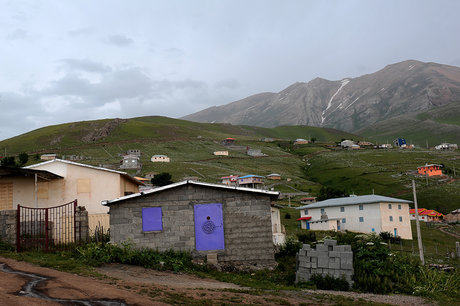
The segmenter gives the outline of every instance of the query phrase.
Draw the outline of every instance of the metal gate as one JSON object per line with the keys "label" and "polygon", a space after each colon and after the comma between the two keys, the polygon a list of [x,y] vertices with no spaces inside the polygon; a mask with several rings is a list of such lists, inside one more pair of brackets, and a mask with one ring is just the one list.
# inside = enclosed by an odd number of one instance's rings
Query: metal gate
{"label": "metal gate", "polygon": [[47,208],[32,208],[19,205],[17,207],[17,251],[32,250],[41,250],[46,252],[53,250],[60,250],[68,248],[72,244],[77,242],[76,210],[77,206],[77,200],[59,206]]}

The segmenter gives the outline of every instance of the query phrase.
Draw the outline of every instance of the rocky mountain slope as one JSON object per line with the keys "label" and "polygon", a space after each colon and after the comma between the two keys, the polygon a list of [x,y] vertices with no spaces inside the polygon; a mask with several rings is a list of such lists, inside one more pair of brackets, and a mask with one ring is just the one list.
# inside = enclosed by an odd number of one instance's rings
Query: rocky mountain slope
{"label": "rocky mountain slope", "polygon": [[354,132],[384,120],[407,114],[414,114],[449,104],[460,100],[460,67],[409,60],[387,66],[383,69],[374,73],[355,78],[348,78],[338,81],[333,81],[317,78],[307,83],[296,83],[278,93],[261,93],[226,105],[210,108],[181,118],[188,120],[200,122],[219,122],[243,125],[252,125],[270,127],[285,125],[303,125],[332,127],[341,130]]}

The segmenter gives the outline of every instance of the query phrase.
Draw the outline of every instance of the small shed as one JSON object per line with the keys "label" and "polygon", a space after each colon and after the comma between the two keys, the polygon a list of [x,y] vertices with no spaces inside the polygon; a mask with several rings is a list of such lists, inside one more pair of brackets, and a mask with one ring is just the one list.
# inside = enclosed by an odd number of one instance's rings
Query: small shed
{"label": "small shed", "polygon": [[154,155],[153,157],[152,155],[151,162],[170,162],[170,158],[168,156],[164,155]]}
{"label": "small shed", "polygon": [[273,173],[268,175],[267,174],[267,178],[271,180],[281,180],[281,175],[277,173]]}
{"label": "small shed", "polygon": [[103,201],[102,204],[110,208],[111,241],[117,243],[130,240],[139,248],[146,247],[164,251],[170,250],[179,251],[191,251],[194,258],[216,258],[219,265],[253,269],[274,267],[276,263],[274,257],[271,203],[280,196],[278,192],[191,181],[183,181],[169,185],[108,201]]}

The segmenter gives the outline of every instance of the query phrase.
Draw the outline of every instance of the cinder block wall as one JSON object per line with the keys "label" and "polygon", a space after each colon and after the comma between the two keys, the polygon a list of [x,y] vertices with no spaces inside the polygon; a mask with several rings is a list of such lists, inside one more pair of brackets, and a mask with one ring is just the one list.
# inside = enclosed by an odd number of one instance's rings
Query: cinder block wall
{"label": "cinder block wall", "polygon": [[338,245],[336,240],[325,239],[324,244],[319,244],[316,246],[316,250],[311,248],[309,244],[304,244],[302,248],[297,255],[297,263],[296,282],[310,280],[311,276],[315,274],[319,274],[324,276],[329,275],[340,279],[343,275],[350,284],[353,284],[352,277],[354,273],[353,264],[353,253],[350,245]]}
{"label": "cinder block wall", "polygon": [[1,210],[0,213],[0,239],[11,244],[16,244],[16,239],[17,217],[17,210]]}
{"label": "cinder block wall", "polygon": [[[273,241],[272,237],[270,200],[269,196],[247,192],[219,189],[205,186],[185,185],[176,188],[115,203],[110,208],[110,233],[112,242],[119,243],[130,240],[138,247],[146,247],[162,251],[172,250],[179,251],[191,251],[195,257],[205,257],[208,252],[213,253],[217,252],[219,264],[254,268],[275,266]],[[216,251],[195,251],[194,204],[221,203],[223,211],[225,249]],[[163,231],[142,233],[142,209],[146,207],[162,207],[163,217]]]}

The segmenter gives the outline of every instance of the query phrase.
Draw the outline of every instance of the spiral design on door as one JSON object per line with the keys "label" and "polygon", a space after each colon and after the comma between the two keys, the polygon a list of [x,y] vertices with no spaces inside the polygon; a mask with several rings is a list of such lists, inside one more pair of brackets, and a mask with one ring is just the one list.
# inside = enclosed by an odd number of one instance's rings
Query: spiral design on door
{"label": "spiral design on door", "polygon": [[213,221],[208,220],[203,223],[202,228],[203,232],[207,234],[212,234],[215,230],[216,227]]}

